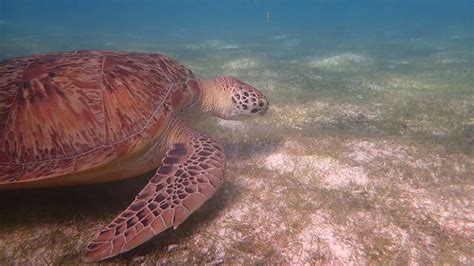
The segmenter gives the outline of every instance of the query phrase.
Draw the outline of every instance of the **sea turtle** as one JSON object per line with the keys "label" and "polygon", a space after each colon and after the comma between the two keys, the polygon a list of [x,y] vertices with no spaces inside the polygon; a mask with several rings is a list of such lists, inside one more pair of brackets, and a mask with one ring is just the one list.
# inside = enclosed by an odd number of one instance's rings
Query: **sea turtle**
{"label": "sea turtle", "polygon": [[101,51],[76,51],[31,56],[7,60],[0,63],[0,189],[13,189],[80,185],[124,179],[136,176],[157,168],[155,175],[136,197],[130,206],[101,231],[87,246],[84,258],[87,262],[102,260],[130,250],[170,227],[176,228],[193,212],[214,194],[224,181],[225,160],[222,145],[216,140],[189,127],[186,118],[189,113],[210,113],[223,119],[237,120],[264,115],[268,108],[268,102],[264,95],[252,86],[232,77],[221,77],[211,80],[199,81],[190,70],[170,57],[159,54]]}

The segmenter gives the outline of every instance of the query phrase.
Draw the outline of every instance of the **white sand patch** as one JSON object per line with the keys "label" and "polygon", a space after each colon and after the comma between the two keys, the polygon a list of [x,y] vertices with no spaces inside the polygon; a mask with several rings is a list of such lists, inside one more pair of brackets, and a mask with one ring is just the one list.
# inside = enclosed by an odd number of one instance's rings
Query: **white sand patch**
{"label": "white sand patch", "polygon": [[444,64],[455,64],[464,63],[468,61],[460,58],[445,58],[443,59],[438,60],[439,63]]}
{"label": "white sand patch", "polygon": [[377,159],[384,159],[401,161],[405,161],[408,156],[405,148],[399,146],[386,143],[376,143],[365,141],[358,141],[352,143],[348,145],[351,152],[349,155],[350,158],[360,163],[369,163]]}
{"label": "white sand patch", "polygon": [[212,39],[214,40],[208,40],[201,43],[185,45],[185,49],[193,50],[197,50],[209,48],[220,50],[241,48],[240,47],[240,46],[236,44],[232,44],[219,40]]}
{"label": "white sand patch", "polygon": [[233,130],[242,130],[246,128],[246,124],[241,121],[236,121],[220,119],[218,121],[218,125],[219,125],[224,128],[227,128]]}
{"label": "white sand patch", "polygon": [[373,83],[371,84],[367,84],[367,87],[372,90],[377,91],[384,91],[385,89],[385,87],[381,85],[377,84],[373,84]]}
{"label": "white sand patch", "polygon": [[234,44],[230,44],[220,40],[209,40],[204,43],[204,45],[210,47],[220,49],[233,49],[238,48],[241,46]]}
{"label": "white sand patch", "polygon": [[289,36],[285,34],[280,34],[282,35],[277,35],[272,37],[271,39],[274,40],[283,40],[289,38]]}
{"label": "white sand patch", "polygon": [[470,57],[472,58],[472,54],[471,57],[468,53],[465,53],[461,51],[441,51],[436,53],[429,56],[429,58],[433,61],[438,64],[455,64],[466,63]]}
{"label": "white sand patch", "polygon": [[317,68],[332,71],[341,71],[356,70],[360,70],[361,68],[365,68],[369,66],[373,63],[373,60],[366,57],[362,55],[350,53],[345,53],[334,56],[321,59],[314,59],[307,62],[307,66],[314,68]]}
{"label": "white sand patch", "polygon": [[239,59],[238,59],[230,61],[223,65],[223,67],[224,69],[229,71],[236,70],[241,70],[245,69],[254,68],[261,66],[261,62],[255,59],[249,58],[241,58]]}
{"label": "white sand patch", "polygon": [[300,45],[301,44],[301,40],[294,38],[290,39],[287,39],[282,42],[281,45],[283,48],[290,49],[294,48]]}
{"label": "white sand patch", "polygon": [[265,166],[267,169],[279,171],[281,174],[293,172],[295,169],[295,165],[288,154],[281,153],[277,153],[275,154],[270,154],[267,158],[265,162]]}
{"label": "white sand patch", "polygon": [[421,89],[425,90],[433,88],[432,87],[424,82],[412,78],[404,77],[399,77],[395,78],[387,79],[386,83],[386,87],[390,87],[396,89]]}
{"label": "white sand patch", "polygon": [[323,174],[323,184],[326,188],[335,189],[341,188],[348,187],[352,185],[361,186],[366,186],[369,181],[367,176],[362,168],[358,167],[347,167],[341,166],[336,160],[331,160],[326,164],[330,166],[335,170],[326,169],[326,172],[320,173]]}
{"label": "white sand patch", "polygon": [[293,36],[285,35],[287,34],[283,34],[281,35],[277,35],[272,37],[271,39],[280,42],[282,47],[285,48],[290,49],[297,46],[301,44],[301,40],[300,39]]}
{"label": "white sand patch", "polygon": [[198,50],[204,47],[200,46],[202,45],[192,44],[187,44],[189,45],[185,45],[184,48],[190,50]]}
{"label": "white sand patch", "polygon": [[290,263],[294,265],[300,265],[324,258],[325,262],[347,265],[352,265],[360,263],[365,263],[363,259],[358,257],[359,249],[356,245],[355,238],[350,232],[346,232],[344,228],[331,224],[329,215],[321,210],[311,215],[310,222],[296,237],[297,241],[289,247]]}
{"label": "white sand patch", "polygon": [[411,64],[407,61],[403,60],[402,61],[398,61],[394,62],[395,64],[402,65],[407,65]]}
{"label": "white sand patch", "polygon": [[344,165],[337,160],[329,157],[324,157],[313,155],[305,155],[301,156],[297,155],[293,155],[283,151],[281,151],[268,155],[265,160],[264,165],[267,169],[279,172],[281,174],[292,174],[310,185],[314,185],[319,180],[320,185],[329,189],[339,189],[351,186],[351,185],[366,186],[369,182],[369,180],[363,169],[359,167],[352,167]]}

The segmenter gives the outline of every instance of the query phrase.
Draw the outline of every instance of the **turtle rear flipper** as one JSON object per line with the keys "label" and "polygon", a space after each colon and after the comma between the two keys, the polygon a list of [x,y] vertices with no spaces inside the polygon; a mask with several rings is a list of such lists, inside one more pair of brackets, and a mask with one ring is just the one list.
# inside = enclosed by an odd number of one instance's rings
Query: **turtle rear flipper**
{"label": "turtle rear flipper", "polygon": [[217,141],[196,131],[191,131],[182,142],[176,143],[167,153],[156,173],[138,195],[132,204],[99,233],[97,237],[88,245],[84,260],[89,261],[99,261],[119,254],[128,251],[141,244],[158,234],[171,227],[175,229],[192,213],[211,197],[223,183],[225,166],[223,149]]}

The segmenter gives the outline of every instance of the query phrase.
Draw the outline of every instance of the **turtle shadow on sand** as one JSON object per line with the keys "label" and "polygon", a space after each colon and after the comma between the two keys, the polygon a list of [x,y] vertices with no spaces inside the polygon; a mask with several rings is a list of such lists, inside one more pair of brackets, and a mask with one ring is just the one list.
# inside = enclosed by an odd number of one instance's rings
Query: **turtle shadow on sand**
{"label": "turtle shadow on sand", "polygon": [[[154,170],[146,174],[134,178],[108,183],[74,187],[19,190],[5,190],[0,195],[0,200],[9,204],[0,205],[0,216],[2,220],[2,230],[13,230],[19,226],[35,228],[41,225],[68,226],[87,221],[94,224],[107,223],[126,208],[133,200],[138,192],[145,186],[155,172]],[[229,203],[229,198],[224,195],[224,190],[232,190],[232,195],[237,197],[240,192],[230,180],[226,180],[223,187],[206,203],[175,230],[167,230],[141,246],[122,255],[106,260],[110,262],[119,261],[126,261],[152,253],[164,251],[169,245],[182,243],[185,238],[191,236],[205,224],[214,219]],[[64,256],[73,258],[83,255],[73,252]],[[91,234],[83,240],[89,241],[95,235]],[[76,227],[74,231],[81,229]]]}
{"label": "turtle shadow on sand", "polygon": [[9,202],[9,204],[0,206],[0,216],[7,218],[2,222],[6,226],[14,226],[20,224],[54,223],[72,220],[78,216],[89,216],[95,219],[102,217],[106,214],[120,213],[131,202],[138,191],[146,184],[152,173],[149,173],[138,177],[110,183],[71,187],[18,190],[9,190],[3,191],[0,195],[0,199],[5,202]]}

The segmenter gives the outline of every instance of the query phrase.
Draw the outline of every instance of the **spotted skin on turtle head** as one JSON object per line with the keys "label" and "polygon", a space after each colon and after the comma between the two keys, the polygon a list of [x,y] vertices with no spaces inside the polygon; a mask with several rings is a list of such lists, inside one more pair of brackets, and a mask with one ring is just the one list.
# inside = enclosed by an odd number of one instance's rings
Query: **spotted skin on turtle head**
{"label": "spotted skin on turtle head", "polygon": [[267,112],[268,108],[268,100],[257,90],[251,86],[240,81],[238,80],[233,82],[232,91],[232,105],[233,109],[232,114],[236,116],[238,115],[242,116],[246,116],[263,115]]}

